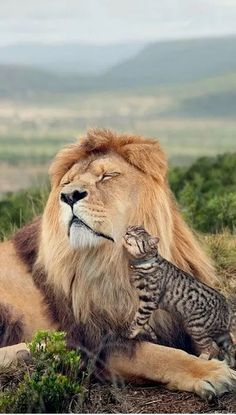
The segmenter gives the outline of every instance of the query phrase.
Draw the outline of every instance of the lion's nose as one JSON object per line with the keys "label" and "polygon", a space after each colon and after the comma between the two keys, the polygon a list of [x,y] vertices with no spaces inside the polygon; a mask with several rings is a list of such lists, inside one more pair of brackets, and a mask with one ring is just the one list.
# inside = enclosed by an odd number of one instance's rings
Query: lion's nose
{"label": "lion's nose", "polygon": [[62,201],[66,203],[72,207],[74,204],[80,200],[84,199],[87,195],[88,194],[87,191],[82,191],[76,190],[70,193],[61,193],[60,197]]}

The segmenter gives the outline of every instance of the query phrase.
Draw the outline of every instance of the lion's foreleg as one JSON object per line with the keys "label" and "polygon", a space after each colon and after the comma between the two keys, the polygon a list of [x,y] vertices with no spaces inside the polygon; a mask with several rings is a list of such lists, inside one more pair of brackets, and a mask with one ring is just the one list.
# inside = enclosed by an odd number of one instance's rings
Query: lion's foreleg
{"label": "lion's foreleg", "polygon": [[161,346],[146,342],[143,342],[137,346],[134,356],[130,357],[122,353],[117,352],[111,355],[107,363],[107,367],[110,377],[114,377],[119,376],[126,380],[143,379],[147,379],[163,383],[170,389],[174,389],[194,392],[203,398],[211,399],[214,396],[219,396],[227,391],[236,389],[236,372],[228,368],[225,363],[217,360],[206,361],[188,354],[182,350]]}

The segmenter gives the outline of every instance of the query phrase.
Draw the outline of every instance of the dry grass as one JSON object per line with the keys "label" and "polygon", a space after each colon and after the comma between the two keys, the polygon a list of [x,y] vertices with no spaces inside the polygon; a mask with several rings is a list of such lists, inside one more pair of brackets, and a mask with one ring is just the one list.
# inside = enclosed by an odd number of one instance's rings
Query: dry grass
{"label": "dry grass", "polygon": [[229,232],[225,232],[220,234],[214,235],[207,235],[203,237],[206,244],[209,252],[216,266],[216,269],[219,276],[220,285],[219,286],[220,290],[226,295],[236,295],[236,236],[228,233]]}
{"label": "dry grass", "polygon": [[200,398],[190,393],[175,391],[169,391],[159,385],[152,385],[138,386],[128,385],[118,388],[113,385],[111,386],[95,384],[92,388],[88,398],[84,401],[83,407],[73,409],[78,412],[89,413],[176,413],[236,413],[236,401],[235,396],[227,394],[211,403],[204,401]]}

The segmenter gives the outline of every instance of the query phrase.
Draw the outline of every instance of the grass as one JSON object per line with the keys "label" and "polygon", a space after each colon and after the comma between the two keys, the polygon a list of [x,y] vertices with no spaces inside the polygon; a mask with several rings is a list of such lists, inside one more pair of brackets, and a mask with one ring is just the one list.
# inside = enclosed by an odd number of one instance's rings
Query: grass
{"label": "grass", "polygon": [[216,267],[217,272],[220,278],[219,280],[220,284],[219,288],[224,294],[229,296],[236,295],[236,242],[235,235],[230,234],[226,231],[223,233],[212,235],[207,235],[203,236],[204,241],[207,247],[209,253]]}
{"label": "grass", "polygon": [[0,240],[7,238],[19,228],[40,214],[41,214],[47,198],[48,194],[48,187],[47,186],[38,188],[26,190],[18,193],[14,193],[10,194],[6,197],[0,202]]}

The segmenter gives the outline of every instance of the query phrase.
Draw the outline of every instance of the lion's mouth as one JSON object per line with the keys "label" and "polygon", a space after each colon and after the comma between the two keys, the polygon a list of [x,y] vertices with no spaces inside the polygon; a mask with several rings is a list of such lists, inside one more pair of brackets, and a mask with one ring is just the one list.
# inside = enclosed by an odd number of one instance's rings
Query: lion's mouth
{"label": "lion's mouth", "polygon": [[92,229],[89,225],[79,218],[76,216],[74,214],[70,221],[69,226],[68,233],[68,237],[70,234],[70,230],[72,225],[74,224],[78,226],[79,227],[83,227],[85,228],[98,237],[101,237],[111,241],[114,242],[114,240],[112,237],[101,232],[96,231]]}

